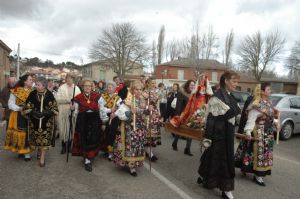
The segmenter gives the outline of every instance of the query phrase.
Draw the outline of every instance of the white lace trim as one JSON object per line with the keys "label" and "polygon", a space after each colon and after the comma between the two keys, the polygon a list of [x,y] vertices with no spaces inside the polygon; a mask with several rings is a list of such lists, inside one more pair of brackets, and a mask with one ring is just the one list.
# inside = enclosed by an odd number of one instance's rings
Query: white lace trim
{"label": "white lace trim", "polygon": [[[223,102],[218,98],[216,97],[212,97],[209,101],[206,108],[205,119],[205,123],[207,118],[207,117],[210,112],[214,117],[218,116],[223,115],[231,108],[228,105]],[[235,123],[235,117],[232,118],[227,121],[234,125]]]}

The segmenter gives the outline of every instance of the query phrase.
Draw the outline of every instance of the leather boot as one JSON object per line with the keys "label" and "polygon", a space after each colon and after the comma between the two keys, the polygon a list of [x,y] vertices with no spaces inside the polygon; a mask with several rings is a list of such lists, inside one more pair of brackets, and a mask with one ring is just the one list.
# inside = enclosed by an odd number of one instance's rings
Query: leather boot
{"label": "leather boot", "polygon": [[62,141],[62,145],[61,154],[65,154],[66,152],[66,142]]}
{"label": "leather boot", "polygon": [[172,147],[174,151],[177,151],[178,150],[177,145],[178,144],[174,141],[173,140]]}
{"label": "leather boot", "polygon": [[185,148],[184,153],[185,154],[189,156],[193,156],[193,154],[191,153],[189,148]]}

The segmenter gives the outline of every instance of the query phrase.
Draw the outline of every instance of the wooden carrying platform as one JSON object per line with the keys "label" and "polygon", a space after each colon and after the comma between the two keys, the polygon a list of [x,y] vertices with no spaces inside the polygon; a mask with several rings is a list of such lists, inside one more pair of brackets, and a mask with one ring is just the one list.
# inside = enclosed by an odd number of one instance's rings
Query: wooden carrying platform
{"label": "wooden carrying platform", "polygon": [[174,133],[174,134],[189,138],[194,139],[200,141],[202,141],[204,137],[204,132],[199,129],[192,129],[186,126],[181,126],[177,128],[172,125],[168,122],[166,122],[165,125],[165,131],[170,133]]}

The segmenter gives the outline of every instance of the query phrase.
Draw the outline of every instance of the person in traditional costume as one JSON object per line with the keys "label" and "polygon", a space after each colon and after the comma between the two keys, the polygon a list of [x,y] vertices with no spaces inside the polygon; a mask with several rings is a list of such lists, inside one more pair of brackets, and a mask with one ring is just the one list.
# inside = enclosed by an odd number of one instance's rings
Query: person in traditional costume
{"label": "person in traditional costume", "polygon": [[[176,109],[177,99],[179,91],[180,88],[178,83],[174,83],[172,87],[172,90],[168,93],[167,98],[167,107],[166,116],[167,120],[168,120],[174,117],[176,113]],[[176,103],[171,104],[175,98],[176,98]]]}
{"label": "person in traditional costume", "polygon": [[[195,87],[195,81],[193,80],[187,80],[177,93],[175,98],[174,96],[170,106],[175,109],[173,117],[170,119],[170,123],[172,124],[175,119],[179,118],[185,108],[192,93]],[[186,138],[186,146],[184,152],[184,154],[191,156],[193,156],[194,155],[190,152],[191,142],[192,144],[192,139],[188,138]],[[177,145],[178,141],[180,136],[175,134],[174,139],[172,145],[173,150],[176,151],[178,150]],[[181,125],[176,126],[177,127]]]}
{"label": "person in traditional costume", "polygon": [[146,86],[143,95],[147,102],[148,108],[151,104],[153,108],[148,118],[147,124],[147,128],[148,130],[146,134],[146,144],[145,142],[146,148],[146,154],[149,158],[153,162],[158,160],[157,156],[155,156],[153,152],[152,147],[156,147],[157,145],[161,145],[161,129],[160,131],[161,124],[160,115],[158,107],[159,107],[158,102],[159,97],[157,92],[156,91],[156,83],[153,79],[149,78],[146,82]]}
{"label": "person in traditional costume", "polygon": [[234,189],[234,179],[235,175],[234,160],[234,143],[235,121],[235,117],[240,113],[240,109],[235,99],[231,93],[236,89],[238,83],[239,75],[233,71],[225,71],[220,80],[220,89],[212,96],[208,102],[206,110],[207,119],[205,120],[206,126],[205,133],[203,142],[203,146],[207,148],[201,156],[201,162],[198,171],[200,176],[197,181],[200,185],[202,182],[204,187],[209,189],[218,188],[222,191],[222,197],[232,199],[233,197],[232,192]]}
{"label": "person in traditional costume", "polygon": [[58,109],[56,101],[53,95],[50,91],[46,89],[47,87],[47,80],[42,77],[37,77],[35,86],[36,90],[32,91],[27,99],[24,107],[22,111],[23,115],[28,118],[28,123],[29,143],[30,147],[37,150],[37,158],[40,160],[39,164],[41,168],[45,166],[45,158],[46,152],[50,146],[54,147],[55,143],[55,118],[54,116],[58,114]]}
{"label": "person in traditional costume", "polygon": [[116,77],[113,77],[113,81],[114,81],[116,85],[115,91],[116,95],[123,87],[123,84],[121,82],[119,77],[118,76],[114,76]]}
{"label": "person in traditional costume", "polygon": [[165,85],[163,83],[159,83],[158,85],[159,91],[158,89],[159,101],[159,109],[161,117],[164,123],[166,121],[167,117],[166,118],[167,104],[167,92],[165,88]]}
{"label": "person in traditional costume", "polygon": [[117,102],[119,98],[117,94],[115,92],[116,86],[115,82],[109,81],[106,84],[107,88],[105,93],[102,94],[100,100],[99,98],[100,112],[100,117],[102,124],[102,131],[103,131],[101,140],[102,146],[102,150],[103,150],[108,153],[108,160],[112,160],[113,153],[112,152],[112,148],[114,143],[116,132],[118,128],[120,121],[118,117],[110,118],[111,115],[116,109]]}
{"label": "person in traditional costume", "polygon": [[205,109],[205,105],[206,105],[209,98],[209,96],[213,95],[213,92],[208,80],[207,76],[205,74],[201,74],[198,79],[197,83],[196,84],[196,89],[190,90],[191,94],[185,107],[182,113],[178,116],[176,116],[170,120],[170,122],[174,127],[178,127],[182,125],[186,125],[189,126],[188,124],[192,119],[195,115],[196,111],[200,109],[202,110]]}
{"label": "person in traditional costume", "polygon": [[[68,74],[66,77],[66,83],[65,83],[60,86],[56,95],[56,100],[58,104],[59,112],[57,119],[58,126],[59,130],[59,136],[61,140],[62,144],[61,154],[65,154],[67,145],[68,145],[69,149],[68,151],[70,152],[72,135],[71,134],[71,138],[67,137],[69,136],[70,124],[70,118],[71,112],[70,108],[71,100],[76,96],[81,93],[80,89],[74,84],[74,81],[72,76]],[[73,127],[72,132],[74,132],[76,119],[74,115],[73,116],[72,121]],[[75,86],[75,91],[74,89]],[[66,143],[69,142],[68,144]]]}
{"label": "person in traditional costume", "polygon": [[236,167],[240,168],[243,174],[250,173],[254,174],[253,178],[254,182],[261,186],[266,186],[263,178],[267,175],[271,175],[271,171],[273,164],[273,156],[274,134],[279,128],[279,121],[275,118],[279,118],[279,112],[273,107],[272,103],[269,99],[271,92],[271,87],[269,83],[262,83],[257,86],[255,90],[253,99],[249,106],[245,107],[246,123],[244,127],[244,134],[246,135],[246,139],[241,141],[237,149],[235,156],[235,161]]}
{"label": "person in traditional costume", "polygon": [[145,75],[141,75],[139,81],[140,79],[141,85],[142,83],[143,88],[145,88],[147,77]]}
{"label": "person in traditional costume", "polygon": [[97,85],[98,88],[98,92],[101,94],[105,93],[105,89],[106,87],[105,82],[100,80]]}
{"label": "person in traditional costume", "polygon": [[17,81],[15,77],[9,77],[8,80],[7,86],[2,89],[0,93],[0,104],[1,102],[3,109],[4,107],[4,118],[7,122],[8,125],[10,110],[8,107],[8,103],[10,95],[10,90],[14,88]]}
{"label": "person in traditional costume", "polygon": [[85,170],[92,172],[92,161],[97,155],[100,149],[100,137],[101,131],[99,109],[100,105],[99,104],[100,94],[96,92],[92,91],[92,81],[86,79],[83,83],[83,92],[76,96],[74,100],[74,105],[71,105],[71,110],[74,110],[74,114],[77,115],[72,151],[72,155],[79,156],[83,156],[84,160],[84,166]]}
{"label": "person in traditional costume", "polygon": [[11,111],[10,115],[4,149],[10,150],[19,154],[19,158],[24,156],[26,162],[32,159],[30,155],[31,150],[28,141],[28,134],[27,130],[28,126],[28,122],[26,118],[21,114],[21,112],[29,95],[32,90],[32,77],[29,75],[23,75],[20,79],[16,85],[11,91],[8,103],[8,107]]}
{"label": "person in traditional costume", "polygon": [[[119,91],[120,98],[118,110],[113,114],[121,119],[120,132],[116,137],[114,148],[114,153],[113,160],[115,164],[121,167],[127,167],[129,171],[132,176],[137,176],[136,168],[143,166],[143,162],[145,157],[145,148],[146,122],[147,118],[146,115],[150,112],[146,110],[147,106],[147,102],[142,95],[143,87],[140,82],[135,81],[126,95],[126,87]],[[151,105],[150,109],[153,107]]]}

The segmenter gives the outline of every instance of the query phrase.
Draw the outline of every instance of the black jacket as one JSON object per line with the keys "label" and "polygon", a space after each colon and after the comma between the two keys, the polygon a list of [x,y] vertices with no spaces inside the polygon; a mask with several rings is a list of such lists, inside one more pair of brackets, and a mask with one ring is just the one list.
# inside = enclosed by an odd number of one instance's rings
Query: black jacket
{"label": "black jacket", "polygon": [[[229,172],[233,178],[235,174],[234,169],[234,140],[235,126],[228,121],[228,119],[229,119],[236,116],[240,113],[240,109],[237,103],[237,102],[233,96],[227,93],[227,92],[224,88],[220,88],[214,95],[214,97],[216,97],[229,106],[230,108],[224,115],[214,116],[210,113],[209,114],[207,118],[205,134],[205,137],[210,139],[212,140],[212,144],[213,146],[215,141],[216,142],[224,141],[226,146],[223,150],[226,150],[227,157],[227,161]],[[213,148],[210,148],[209,152],[213,154],[214,153]]]}
{"label": "black jacket", "polygon": [[[172,92],[168,95],[167,102],[167,117],[171,117],[179,115],[183,112],[188,102],[190,94],[186,93],[183,89],[179,89],[181,90],[176,93],[176,94]],[[174,110],[171,106],[171,104],[175,97],[176,98],[177,98],[176,108]]]}

